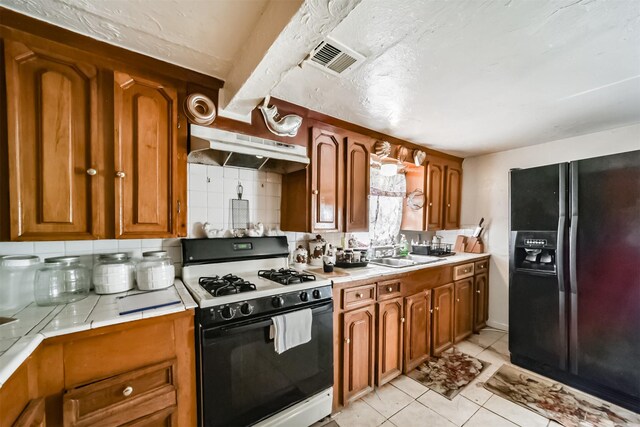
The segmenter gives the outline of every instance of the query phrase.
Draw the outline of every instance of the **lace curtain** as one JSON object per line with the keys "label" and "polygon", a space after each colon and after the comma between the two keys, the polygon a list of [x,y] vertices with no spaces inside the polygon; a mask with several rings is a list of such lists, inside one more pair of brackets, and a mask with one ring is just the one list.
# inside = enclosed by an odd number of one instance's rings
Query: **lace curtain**
{"label": "lace curtain", "polygon": [[370,194],[371,194],[369,215],[370,231],[369,231],[372,244],[376,246],[393,244],[400,230],[402,216],[403,202],[406,191],[406,180],[404,174],[399,174],[392,176],[383,176],[378,169],[371,168],[370,173]]}

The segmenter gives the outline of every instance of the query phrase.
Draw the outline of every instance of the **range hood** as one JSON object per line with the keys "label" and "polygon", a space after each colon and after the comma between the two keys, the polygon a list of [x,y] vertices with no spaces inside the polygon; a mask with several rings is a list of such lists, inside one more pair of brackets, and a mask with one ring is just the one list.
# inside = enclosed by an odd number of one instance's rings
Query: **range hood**
{"label": "range hood", "polygon": [[307,155],[306,147],[230,132],[208,127],[190,124],[190,151],[188,157],[188,162],[212,165],[236,167],[281,173],[288,173],[306,168],[310,161]]}

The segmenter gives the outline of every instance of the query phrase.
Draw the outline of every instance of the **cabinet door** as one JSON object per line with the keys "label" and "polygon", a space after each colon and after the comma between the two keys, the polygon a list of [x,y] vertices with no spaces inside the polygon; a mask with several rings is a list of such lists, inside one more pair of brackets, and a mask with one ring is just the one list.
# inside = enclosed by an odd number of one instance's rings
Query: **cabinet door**
{"label": "cabinet door", "polygon": [[30,401],[17,420],[14,422],[13,427],[42,427],[46,426],[45,402],[45,398],[38,398]]}
{"label": "cabinet door", "polygon": [[403,302],[401,297],[378,303],[378,339],[377,362],[377,386],[381,386],[401,374],[402,370],[403,338]]}
{"label": "cabinet door", "polygon": [[443,204],[444,182],[444,164],[435,159],[429,161],[427,168],[427,209],[426,213],[428,230],[439,230],[443,228]]}
{"label": "cabinet door", "polygon": [[453,345],[454,337],[454,288],[453,283],[441,286],[433,290],[433,349],[432,353],[435,357]]}
{"label": "cabinet door", "polygon": [[115,80],[115,108],[116,144],[115,167],[117,238],[171,237],[174,233],[174,216],[179,208],[174,193],[174,181],[176,173],[177,151],[177,95],[176,90],[157,83],[137,78],[124,73],[116,72],[114,76]]}
{"label": "cabinet door", "polygon": [[468,278],[466,279],[455,282],[455,308],[454,312],[455,316],[455,327],[454,332],[455,338],[454,340],[456,343],[461,341],[472,334],[474,321],[473,314],[474,301],[473,284],[473,278]]}
{"label": "cabinet door", "polygon": [[346,138],[346,174],[345,178],[346,198],[346,212],[345,231],[349,232],[364,231],[368,231],[369,227],[369,203],[370,183],[369,179],[370,163],[370,141],[364,137],[353,137],[351,136]]}
{"label": "cabinet door", "polygon": [[97,107],[98,97],[97,71],[95,67],[56,55],[55,52],[46,52],[7,40],[5,44],[5,62],[6,70],[8,151],[10,214],[10,239],[15,240],[58,240],[93,239],[103,237],[104,205],[99,184],[103,170],[99,167],[100,157]]}
{"label": "cabinet door", "polygon": [[404,366],[404,372],[407,373],[429,358],[430,344],[431,324],[430,320],[431,316],[431,296],[430,291],[423,291],[405,298],[405,331]]}
{"label": "cabinet door", "polygon": [[446,170],[446,195],[444,221],[444,229],[459,229],[460,221],[460,210],[461,184],[462,172],[459,166],[453,166],[449,165]]}
{"label": "cabinet door", "polygon": [[343,354],[343,405],[355,400],[374,389],[374,355],[375,346],[374,342],[375,324],[375,304],[363,308],[344,313],[343,322],[344,349]]}
{"label": "cabinet door", "polygon": [[[417,167],[412,165],[408,165],[405,173],[406,183],[406,195],[403,200],[403,206],[401,228],[402,230],[421,231],[425,231],[425,207],[415,209],[409,206],[407,196],[414,191],[418,190],[424,193],[425,189],[425,168],[422,166]],[[425,204],[427,198],[425,196]]]}
{"label": "cabinet door", "polygon": [[487,325],[488,315],[489,290],[488,285],[488,273],[483,273],[476,276],[474,282],[474,326],[473,328],[476,332],[483,328]]}
{"label": "cabinet door", "polygon": [[343,156],[342,137],[336,133],[320,128],[312,128],[312,135],[311,181],[312,231],[341,231],[343,204],[343,191],[342,178]]}

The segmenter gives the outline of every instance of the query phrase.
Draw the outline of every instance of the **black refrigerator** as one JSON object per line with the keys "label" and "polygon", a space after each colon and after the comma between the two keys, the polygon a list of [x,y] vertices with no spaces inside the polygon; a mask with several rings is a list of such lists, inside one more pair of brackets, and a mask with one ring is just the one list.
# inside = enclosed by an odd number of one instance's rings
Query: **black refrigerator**
{"label": "black refrigerator", "polygon": [[511,362],[640,413],[640,150],[619,154],[527,169],[515,169],[510,172],[509,346]]}

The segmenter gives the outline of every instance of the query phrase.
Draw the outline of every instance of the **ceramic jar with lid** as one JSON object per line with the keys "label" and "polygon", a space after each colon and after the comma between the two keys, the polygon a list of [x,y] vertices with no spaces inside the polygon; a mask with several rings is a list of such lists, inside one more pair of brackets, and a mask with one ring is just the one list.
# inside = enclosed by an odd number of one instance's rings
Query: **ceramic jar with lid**
{"label": "ceramic jar with lid", "polygon": [[25,306],[34,300],[34,282],[36,270],[40,260],[38,256],[26,255],[8,255],[6,256],[0,256],[0,310],[5,310],[17,308],[21,306]]}
{"label": "ceramic jar with lid", "polygon": [[323,257],[325,254],[326,242],[321,235],[317,235],[315,240],[309,240],[309,264],[316,266],[323,266]]}
{"label": "ceramic jar with lid", "polygon": [[152,251],[143,253],[143,259],[136,267],[136,279],[137,287],[141,290],[153,290],[166,288],[173,285],[175,277],[175,269],[171,259],[168,255],[166,251]]}
{"label": "ceramic jar with lid", "polygon": [[293,259],[294,268],[298,270],[304,269],[307,263],[308,259],[308,253],[306,249],[300,244],[297,249],[293,251],[292,257]]}
{"label": "ceramic jar with lid", "polygon": [[96,294],[109,294],[123,292],[133,289],[135,285],[134,279],[135,273],[135,264],[126,253],[114,253],[110,254],[101,254],[94,265],[93,274],[93,282]]}
{"label": "ceramic jar with lid", "polygon": [[90,274],[89,270],[85,265],[81,264],[79,256],[62,256],[45,259],[44,264],[38,268],[35,278],[35,284],[34,293],[36,304],[43,306],[65,304],[81,300],[88,296],[90,285]]}

